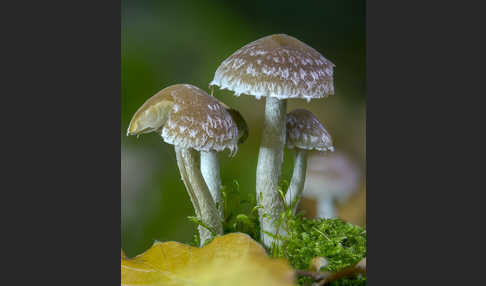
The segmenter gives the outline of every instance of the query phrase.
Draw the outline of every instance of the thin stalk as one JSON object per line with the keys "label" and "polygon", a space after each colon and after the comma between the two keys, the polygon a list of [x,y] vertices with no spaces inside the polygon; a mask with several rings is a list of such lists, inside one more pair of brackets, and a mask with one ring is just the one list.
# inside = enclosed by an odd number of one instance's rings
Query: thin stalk
{"label": "thin stalk", "polygon": [[298,204],[302,196],[303,191],[305,182],[307,163],[308,151],[300,148],[296,148],[295,152],[295,156],[293,173],[290,184],[289,188],[285,196],[286,205],[291,207],[294,202],[293,209],[293,213],[295,214]]}
{"label": "thin stalk", "polygon": [[[281,173],[281,166],[283,159],[283,154],[286,132],[285,118],[286,114],[287,101],[268,96],[266,99],[265,113],[261,145],[259,151],[256,178],[256,195],[257,201],[261,208],[259,208],[259,217],[261,229],[261,239],[267,248],[271,248],[274,242],[274,238],[267,234],[266,232],[276,235],[284,235],[283,227],[277,228],[277,224],[280,217],[280,214],[284,212],[284,203],[283,199],[278,191]],[[280,245],[280,241],[277,241],[277,245]]]}
{"label": "thin stalk", "polygon": [[329,197],[325,197],[327,198],[319,198],[317,202],[317,217],[320,218],[332,218],[336,217],[336,212],[333,199]]}
{"label": "thin stalk", "polygon": [[208,151],[210,152],[201,151],[201,163],[200,161],[202,175],[207,185],[213,199],[216,205],[216,207],[221,218],[223,217],[223,208],[220,189],[221,187],[220,170],[218,158],[218,153],[215,151]]}
{"label": "thin stalk", "polygon": [[[181,176],[195,209],[196,216],[206,225],[210,227],[214,231],[216,235],[223,235],[221,218],[219,216],[214,202],[197,164],[196,150],[181,148],[176,146],[175,149],[177,161]],[[201,245],[213,237],[212,233],[206,228],[202,226],[198,227],[200,237]]]}

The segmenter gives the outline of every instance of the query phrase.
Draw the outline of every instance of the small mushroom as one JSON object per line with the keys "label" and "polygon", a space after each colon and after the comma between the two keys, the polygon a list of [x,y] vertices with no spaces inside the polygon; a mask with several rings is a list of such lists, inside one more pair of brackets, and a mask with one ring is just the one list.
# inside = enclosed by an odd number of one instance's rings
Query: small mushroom
{"label": "small mushroom", "polygon": [[358,167],[345,153],[339,152],[335,152],[331,154],[317,153],[309,157],[303,194],[304,197],[313,199],[317,201],[317,217],[322,218],[332,218],[337,216],[335,208],[336,202],[344,203],[359,189],[358,186],[361,174]]}
{"label": "small mushroom", "polygon": [[[207,152],[229,149],[233,155],[237,150],[238,131],[237,126],[228,112],[216,99],[197,87],[186,84],[177,84],[165,88],[149,99],[137,110],[130,123],[127,133],[131,135],[137,135],[152,132],[160,134],[165,142],[174,145],[178,165],[182,179],[189,194],[197,216],[204,224],[214,230],[216,235],[223,234],[221,218],[219,214],[214,200],[203,178],[197,162],[196,151]],[[214,236],[207,228],[200,226],[199,231],[201,244]]]}
{"label": "small mushroom", "polygon": [[289,188],[285,196],[285,201],[288,206],[293,206],[294,214],[303,192],[305,182],[307,163],[307,159],[308,151],[312,150],[325,151],[334,151],[334,149],[331,136],[314,114],[307,110],[303,109],[296,109],[287,114],[286,120],[287,134],[287,146],[290,150],[295,148],[295,156],[293,173]]}
{"label": "small mushroom", "polygon": [[279,229],[277,223],[284,208],[284,203],[278,192],[285,139],[285,117],[288,98],[303,98],[309,100],[313,98],[323,98],[334,93],[333,80],[333,70],[334,64],[325,58],[316,50],[295,38],[284,34],[276,34],[267,36],[250,43],[239,49],[220,64],[210,85],[216,85],[223,89],[232,90],[237,97],[241,94],[253,95],[257,98],[266,97],[264,122],[257,166],[256,183],[257,203],[263,207],[259,209],[262,242],[270,248],[275,240],[270,234],[282,234],[283,228]]}

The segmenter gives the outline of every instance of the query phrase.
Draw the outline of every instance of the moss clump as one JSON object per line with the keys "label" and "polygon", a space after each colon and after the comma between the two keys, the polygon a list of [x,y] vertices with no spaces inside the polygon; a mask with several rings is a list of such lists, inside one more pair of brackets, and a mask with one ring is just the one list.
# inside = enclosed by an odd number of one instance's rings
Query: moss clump
{"label": "moss clump", "polygon": [[287,224],[289,236],[285,239],[279,254],[289,259],[294,267],[298,269],[307,269],[312,258],[319,256],[323,256],[328,259],[329,265],[325,270],[327,270],[335,272],[356,263],[366,255],[366,231],[358,226],[344,222],[339,219],[309,219],[300,217],[296,217],[288,220]]}
{"label": "moss clump", "polygon": [[[360,227],[343,221],[339,219],[309,219],[299,216],[289,218],[286,223],[287,227],[288,237],[284,238],[282,246],[277,250],[277,256],[287,258],[295,269],[308,269],[311,259],[317,256],[323,256],[327,258],[329,265],[321,270],[336,272],[353,265],[366,256],[366,231]],[[336,281],[331,285],[365,285],[366,278],[362,277],[355,278],[347,278]],[[298,280],[301,284],[309,281],[302,278]]]}
{"label": "moss clump", "polygon": [[[271,252],[271,257],[285,257],[295,269],[308,269],[311,260],[317,256],[322,256],[327,258],[329,265],[320,271],[327,271],[336,272],[355,264],[366,256],[366,230],[358,226],[343,221],[339,219],[310,219],[304,218],[300,215],[292,215],[291,207],[287,206],[282,216],[280,225],[285,225],[288,236],[281,238],[283,242],[280,247],[274,247]],[[239,232],[245,233],[261,243],[260,238],[260,231],[258,215],[258,207],[253,196],[249,194],[246,199],[241,194],[238,182],[235,180],[232,186],[222,188],[222,198],[225,214],[223,225],[224,233]],[[366,282],[366,277],[355,277],[353,278],[343,278],[330,284],[334,286],[364,286]],[[308,278],[302,277],[297,280],[301,285],[313,282]],[[196,229],[192,244],[198,246],[199,242],[198,233]],[[190,217],[196,226],[202,223],[195,218]],[[283,185],[279,191],[282,196],[287,186]]]}

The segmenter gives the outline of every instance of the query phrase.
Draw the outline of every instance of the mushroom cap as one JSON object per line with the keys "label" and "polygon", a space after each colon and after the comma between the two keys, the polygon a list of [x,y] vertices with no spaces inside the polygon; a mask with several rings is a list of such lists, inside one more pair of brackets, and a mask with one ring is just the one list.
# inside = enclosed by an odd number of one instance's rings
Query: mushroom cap
{"label": "mushroom cap", "polygon": [[185,148],[192,148],[199,151],[221,151],[226,148],[230,150],[232,154],[237,150],[238,132],[237,126],[228,111],[221,105],[217,99],[209,95],[201,89],[195,86],[187,84],[177,84],[165,88],[149,99],[139,108],[133,117],[128,129],[128,135],[136,135],[151,132],[156,132],[160,134],[166,143]]}
{"label": "mushroom cap", "polygon": [[308,150],[330,151],[333,152],[334,150],[332,139],[330,135],[314,114],[307,110],[303,109],[296,109],[287,114],[286,119],[286,124],[287,140],[286,144],[289,149],[298,148]]}
{"label": "mushroom cap", "polygon": [[243,117],[240,112],[234,109],[230,108],[226,110],[228,111],[235,122],[237,126],[238,132],[238,144],[241,144],[245,142],[249,135],[248,125],[247,125],[246,121]]}
{"label": "mushroom cap", "polygon": [[177,84],[163,89],[147,100],[144,103],[134,114],[129,124],[127,131],[127,135],[139,135],[153,132],[160,133],[162,128],[166,122],[173,105],[174,101],[170,93],[173,90],[177,89]]}
{"label": "mushroom cap", "polygon": [[358,166],[345,154],[341,152],[327,153],[322,153],[318,152],[309,156],[303,195],[307,197],[333,199],[342,202],[346,201],[354,193],[360,189],[358,187],[360,182],[361,172]]}
{"label": "mushroom cap", "polygon": [[308,100],[315,98],[322,98],[334,94],[333,77],[333,70],[334,64],[311,47],[295,38],[284,34],[276,34],[267,36],[250,43],[239,49],[221,63],[216,72],[213,80],[209,85],[216,85],[223,89],[231,90],[238,96],[243,93],[254,96],[258,99],[263,96],[269,96],[281,99],[294,98],[304,98]]}
{"label": "mushroom cap", "polygon": [[246,121],[239,111],[230,107],[223,102],[218,100],[215,96],[214,98],[229,112],[234,122],[236,123],[238,131],[238,144],[241,144],[245,142],[249,135],[249,133],[248,126]]}

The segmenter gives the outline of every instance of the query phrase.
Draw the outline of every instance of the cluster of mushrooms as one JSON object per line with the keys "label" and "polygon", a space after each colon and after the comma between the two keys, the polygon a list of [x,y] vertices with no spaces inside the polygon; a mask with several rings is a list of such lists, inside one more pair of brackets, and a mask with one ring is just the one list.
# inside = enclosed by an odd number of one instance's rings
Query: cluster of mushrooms
{"label": "cluster of mushrooms", "polygon": [[[313,48],[293,37],[283,34],[267,36],[250,43],[239,49],[220,64],[210,85],[233,91],[236,96],[242,94],[253,95],[258,99],[266,97],[263,129],[256,173],[256,200],[259,206],[259,217],[261,229],[261,240],[266,247],[271,248],[275,243],[279,244],[279,237],[285,235],[284,228],[278,223],[286,205],[296,207],[303,191],[307,164],[307,155],[310,150],[334,151],[332,138],[314,114],[304,109],[297,109],[287,113],[287,99],[295,98],[311,100],[334,94],[333,77],[333,64]],[[236,154],[239,144],[243,143],[248,136],[248,127],[241,113],[225,104],[198,87],[187,84],[176,84],[163,89],[146,101],[135,113],[128,127],[127,135],[138,135],[153,132],[159,134],[166,143],[174,145],[179,171],[196,213],[201,224],[198,228],[201,244],[215,236],[223,234],[222,222],[224,213],[220,190],[221,184],[218,153],[228,148],[232,156]],[[293,173],[289,188],[284,198],[278,193],[284,152],[284,145],[295,150],[295,160]]]}

